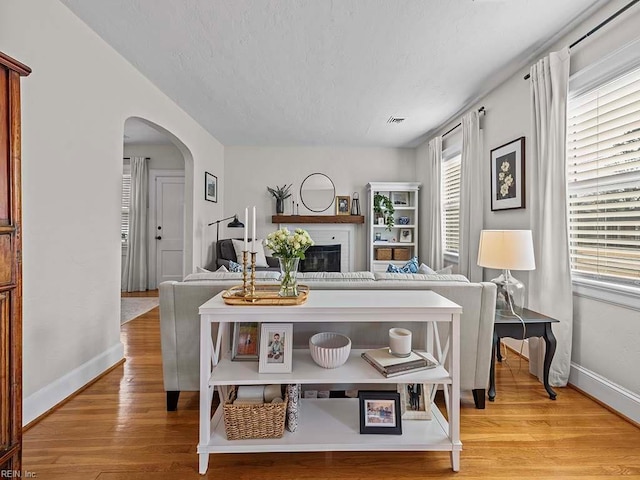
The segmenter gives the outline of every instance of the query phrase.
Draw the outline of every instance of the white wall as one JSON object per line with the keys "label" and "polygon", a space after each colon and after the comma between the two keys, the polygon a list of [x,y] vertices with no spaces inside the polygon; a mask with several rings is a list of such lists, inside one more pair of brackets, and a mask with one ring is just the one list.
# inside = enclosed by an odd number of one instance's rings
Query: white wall
{"label": "white wall", "polygon": [[[640,316],[636,310],[580,296],[574,294],[574,321],[571,383],[580,381],[574,373],[578,371],[593,372],[597,382],[609,384],[605,389],[610,391],[619,390],[628,400],[613,406],[636,421],[640,421],[640,377],[637,373],[637,366],[640,362]],[[530,171],[535,159],[531,158],[531,117],[529,91],[529,82],[522,79],[528,71],[528,67],[519,72],[479,101],[472,108],[486,107],[487,114],[482,121],[484,133],[484,159],[489,162],[490,150],[522,136],[526,137],[527,206],[536,201],[531,195]],[[571,72],[575,72],[623,45],[640,36],[640,8],[636,6],[585,41],[571,51]],[[530,209],[491,212],[489,197],[489,182],[486,178],[485,217],[485,229],[511,229],[530,228]],[[628,2],[622,0],[612,1],[559,42],[550,50],[556,50],[573,42]],[[426,182],[424,167],[419,164],[426,156],[426,142],[417,149],[419,181]],[[576,386],[606,402],[613,403],[601,394],[592,383],[580,383]],[[439,134],[444,133],[460,120],[456,119],[441,127]],[[526,282],[528,278],[527,272],[517,272],[516,276]],[[498,271],[486,270],[485,279],[493,278]]]}
{"label": "white wall", "polygon": [[184,248],[191,267],[201,263],[211,237],[203,227],[204,222],[222,215],[223,205],[203,201],[203,176],[205,170],[224,173],[223,146],[152,84],[59,2],[50,0],[23,0],[0,3],[0,45],[3,52],[29,65],[34,72],[22,82],[24,317],[24,422],[30,421],[122,358],[123,353],[119,338],[120,292],[120,252],[119,224],[124,121],[131,116],[144,118],[168,130],[184,143],[181,152],[187,156],[186,185],[194,185],[188,200],[192,210],[186,225],[193,233],[193,242]]}
{"label": "white wall", "polygon": [[[293,196],[300,205],[299,215],[311,214],[300,201],[299,188],[306,176],[316,172],[325,173],[334,181],[337,195],[353,196],[353,192],[359,192],[362,213],[366,214],[366,184],[373,181],[415,181],[415,149],[311,147],[225,147],[225,183],[233,186],[225,190],[225,217],[237,213],[242,217],[245,206],[256,205],[258,210],[257,228],[259,236],[263,238],[278,226],[271,223],[271,216],[275,214],[275,201],[267,190],[267,186],[274,187],[292,183]],[[356,228],[355,270],[366,270],[366,228],[364,224]],[[227,238],[241,235],[221,226],[220,238]],[[285,204],[285,214],[291,214],[291,197]],[[336,214],[334,205],[322,214]],[[211,228],[215,239],[215,226]]]}

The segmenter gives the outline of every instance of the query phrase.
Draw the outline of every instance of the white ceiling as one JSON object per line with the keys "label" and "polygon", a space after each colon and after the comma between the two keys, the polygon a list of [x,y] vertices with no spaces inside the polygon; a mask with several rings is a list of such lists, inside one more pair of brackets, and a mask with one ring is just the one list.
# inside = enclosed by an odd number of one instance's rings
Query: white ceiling
{"label": "white ceiling", "polygon": [[[272,146],[305,145],[414,147],[426,133],[439,126],[479,96],[521,68],[531,56],[588,9],[604,4],[600,0],[159,0],[62,0],[67,6],[223,144]],[[387,124],[390,116],[407,118],[402,124]]]}

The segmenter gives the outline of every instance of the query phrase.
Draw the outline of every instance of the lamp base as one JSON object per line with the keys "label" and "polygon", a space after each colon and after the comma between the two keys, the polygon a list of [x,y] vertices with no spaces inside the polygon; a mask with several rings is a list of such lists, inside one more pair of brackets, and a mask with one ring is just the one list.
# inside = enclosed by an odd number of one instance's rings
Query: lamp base
{"label": "lamp base", "polygon": [[500,316],[513,318],[521,315],[524,305],[524,298],[525,288],[524,284],[512,276],[509,270],[504,270],[502,274],[491,281],[497,285],[496,313]]}

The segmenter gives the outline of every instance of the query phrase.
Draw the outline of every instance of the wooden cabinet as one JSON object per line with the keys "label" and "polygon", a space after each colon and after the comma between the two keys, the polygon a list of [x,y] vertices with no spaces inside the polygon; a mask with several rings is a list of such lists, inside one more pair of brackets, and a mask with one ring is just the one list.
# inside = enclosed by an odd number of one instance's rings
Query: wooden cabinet
{"label": "wooden cabinet", "polygon": [[14,477],[21,469],[22,417],[22,260],[21,219],[20,104],[20,77],[28,75],[31,69],[0,52],[0,472],[7,472]]}
{"label": "wooden cabinet", "polygon": [[[420,184],[411,182],[370,182],[367,187],[368,199],[367,228],[368,269],[372,272],[385,272],[390,262],[402,267],[411,257],[418,256],[418,234],[419,206],[418,197]],[[385,217],[389,215],[383,204],[383,210],[384,216],[378,218],[374,206],[377,195],[384,197],[390,201],[393,207],[393,226],[389,228],[389,223]]]}

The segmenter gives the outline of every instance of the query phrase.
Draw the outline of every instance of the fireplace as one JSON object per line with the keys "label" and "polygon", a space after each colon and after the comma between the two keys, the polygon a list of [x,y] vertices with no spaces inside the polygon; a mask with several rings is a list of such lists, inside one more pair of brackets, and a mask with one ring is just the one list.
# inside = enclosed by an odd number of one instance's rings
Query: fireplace
{"label": "fireplace", "polygon": [[341,244],[334,244],[332,245],[316,245],[309,247],[305,253],[305,260],[301,260],[300,263],[299,271],[304,272],[341,272]]}

